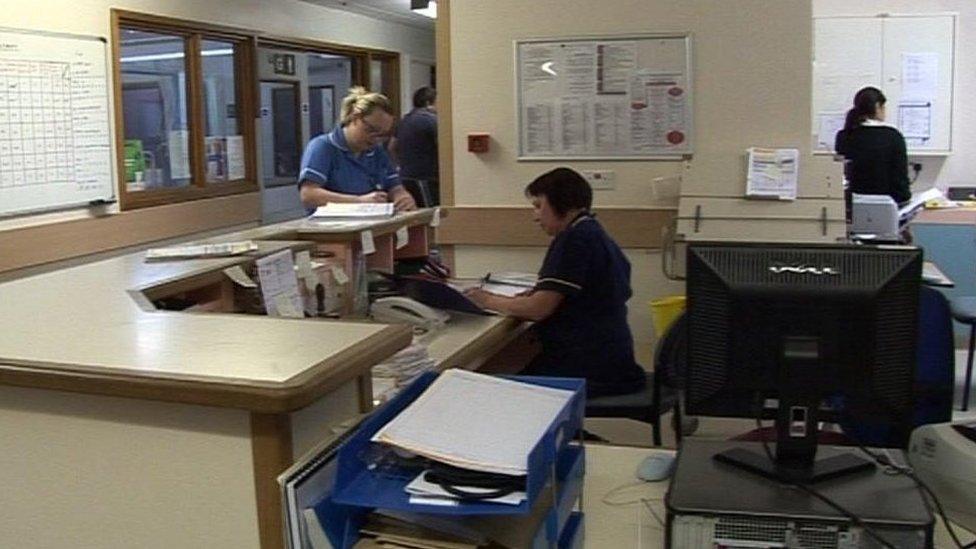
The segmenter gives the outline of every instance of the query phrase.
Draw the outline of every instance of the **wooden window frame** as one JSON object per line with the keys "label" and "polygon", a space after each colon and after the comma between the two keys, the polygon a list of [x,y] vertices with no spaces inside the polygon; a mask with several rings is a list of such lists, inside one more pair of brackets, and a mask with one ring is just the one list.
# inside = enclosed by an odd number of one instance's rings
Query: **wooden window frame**
{"label": "wooden window frame", "polygon": [[[370,84],[370,68],[371,60],[375,58],[390,64],[393,84],[393,91],[388,98],[391,102],[395,117],[399,118],[401,113],[400,104],[401,85],[400,78],[400,56],[399,52],[305,39],[296,39],[274,36],[259,36],[256,46],[260,48],[274,48],[309,53],[321,53],[348,56],[352,61],[352,85],[357,86],[363,86],[372,91]],[[346,90],[336,90],[335,98],[337,109],[341,109],[341,101],[346,94]]]}
{"label": "wooden window frame", "polygon": [[[255,120],[256,90],[254,33],[243,29],[194,22],[112,8],[111,17],[113,52],[113,83],[115,99],[115,126],[120,209],[126,210],[259,191],[256,165]],[[190,184],[185,187],[129,191],[124,180],[124,124],[122,98],[121,31],[123,27],[149,32],[163,33],[183,37],[185,42],[185,64],[188,100]],[[206,179],[205,130],[206,126],[203,110],[203,76],[200,44],[202,40],[221,40],[233,43],[235,91],[239,133],[244,143],[245,177],[241,180],[208,183]]]}
{"label": "wooden window frame", "polygon": [[[295,89],[295,112],[301,117],[301,87],[300,82],[295,80],[275,79],[258,79],[259,90],[262,83],[290,85]],[[282,182],[272,181],[264,181],[265,188],[272,188],[293,186],[297,185],[297,178],[300,173],[296,173],[295,181]],[[302,127],[300,123],[295,125],[294,132],[295,132],[296,142],[299,146],[299,159],[301,158],[303,150],[302,143]]]}
{"label": "wooden window frame", "polygon": [[[372,61],[379,61],[382,65],[381,71],[387,71],[390,78],[391,91],[386,94],[391,103],[395,118],[398,120],[402,114],[402,110],[400,102],[401,91],[400,64],[400,59],[398,54],[373,50],[368,53],[367,67],[371,67]],[[367,77],[371,77],[371,70],[366,70]],[[382,90],[374,90],[370,88],[371,91],[378,91],[382,93]]]}

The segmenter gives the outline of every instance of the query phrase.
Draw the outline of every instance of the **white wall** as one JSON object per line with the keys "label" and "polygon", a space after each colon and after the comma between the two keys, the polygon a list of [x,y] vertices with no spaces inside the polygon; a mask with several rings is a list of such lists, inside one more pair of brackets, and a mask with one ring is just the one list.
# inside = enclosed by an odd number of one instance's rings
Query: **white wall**
{"label": "white wall", "polygon": [[[595,206],[654,206],[650,181],[655,177],[683,175],[684,211],[693,206],[692,199],[706,203],[706,211],[739,213],[752,209],[751,215],[813,215],[825,206],[842,227],[840,168],[828,159],[813,157],[810,150],[812,15],[810,0],[609,0],[596,5],[590,0],[495,0],[488,2],[458,0],[451,2],[451,71],[454,133],[455,196],[457,205],[525,205],[522,189],[535,176],[561,163],[579,169],[613,169],[616,173],[616,189],[596,192]],[[690,31],[693,36],[696,152],[688,162],[660,161],[516,162],[517,143],[514,89],[513,41],[522,38]],[[796,147],[801,150],[801,198],[795,205],[744,204],[745,149],[750,146]],[[634,299],[630,301],[630,317],[640,361],[648,367],[652,340],[647,300],[681,291],[683,285],[667,281],[660,273],[660,254],[628,249],[633,268]],[[455,254],[461,274],[482,274],[484,270],[517,267],[534,271],[542,261],[543,249],[460,247]],[[466,134],[485,131],[492,135],[491,153],[478,155],[466,152]],[[705,223],[717,238],[727,231],[756,236],[754,223]]]}
{"label": "white wall", "polygon": [[[177,18],[192,21],[230,26],[257,31],[273,36],[305,39],[383,49],[428,59],[434,58],[434,32],[401,24],[373,19],[362,15],[331,9],[296,0],[42,0],[37,2],[6,2],[0,14],[0,27],[31,29],[111,37],[110,8],[116,8]],[[31,217],[0,220],[0,230],[42,223],[48,223],[90,217],[87,209]],[[409,66],[401,59],[401,74],[409,72]],[[114,124],[111,129],[114,143]]]}
{"label": "white wall", "polygon": [[976,146],[976,104],[970,99],[976,91],[976,71],[971,69],[976,63],[976,3],[972,0],[813,0],[813,15],[817,17],[847,15],[908,14],[957,13],[957,29],[955,45],[955,62],[952,119],[952,141],[953,153],[947,157],[914,157],[909,160],[922,163],[923,168],[913,190],[925,189],[933,185],[943,189],[949,186],[962,185],[971,186],[976,185],[976,158],[971,155]]}

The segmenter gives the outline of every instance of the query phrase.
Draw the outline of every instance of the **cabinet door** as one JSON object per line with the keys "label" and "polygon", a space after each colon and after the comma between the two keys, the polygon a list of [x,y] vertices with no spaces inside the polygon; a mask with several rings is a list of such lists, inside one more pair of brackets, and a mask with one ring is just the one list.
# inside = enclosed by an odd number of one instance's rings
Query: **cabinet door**
{"label": "cabinet door", "polygon": [[[883,90],[887,97],[887,121],[897,126],[905,135],[909,150],[951,151],[951,114],[953,69],[954,17],[950,15],[939,16],[915,16],[893,17],[885,20],[883,47]],[[924,137],[926,124],[928,137]]]}
{"label": "cabinet door", "polygon": [[814,19],[813,114],[814,150],[833,150],[834,135],[819,135],[823,133],[836,133],[838,123],[842,126],[843,116],[852,105],[854,93],[864,86],[882,87],[882,19],[868,17],[833,17]]}

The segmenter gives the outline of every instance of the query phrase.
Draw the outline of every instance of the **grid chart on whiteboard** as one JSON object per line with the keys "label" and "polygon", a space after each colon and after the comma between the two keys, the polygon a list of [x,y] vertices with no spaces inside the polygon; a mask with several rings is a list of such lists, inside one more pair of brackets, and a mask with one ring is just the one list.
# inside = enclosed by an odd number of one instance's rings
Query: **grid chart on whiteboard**
{"label": "grid chart on whiteboard", "polygon": [[102,121],[108,110],[104,89],[96,79],[105,75],[95,74],[90,65],[82,62],[44,61],[0,58],[0,188],[72,184],[79,192],[97,188],[110,163],[110,138]]}

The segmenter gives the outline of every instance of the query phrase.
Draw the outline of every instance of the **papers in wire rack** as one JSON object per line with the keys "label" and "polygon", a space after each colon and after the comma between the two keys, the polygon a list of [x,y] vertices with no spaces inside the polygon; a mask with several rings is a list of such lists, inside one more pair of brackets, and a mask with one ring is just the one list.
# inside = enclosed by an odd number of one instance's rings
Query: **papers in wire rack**
{"label": "papers in wire rack", "polygon": [[572,391],[549,388],[452,368],[442,374],[415,401],[374,435],[372,441],[384,443],[448,464],[472,470],[513,475],[526,475],[528,455],[572,397]]}
{"label": "papers in wire rack", "polygon": [[375,219],[388,218],[394,215],[394,204],[390,203],[339,203],[331,202],[326,205],[318,207],[312,215],[313,219]]}
{"label": "papers in wire rack", "polygon": [[748,148],[748,168],[746,197],[792,200],[796,199],[797,191],[799,150],[795,149],[784,149],[756,148]]}
{"label": "papers in wire rack", "polygon": [[200,258],[232,256],[255,251],[259,248],[255,242],[249,240],[247,241],[177,246],[147,249],[145,257],[147,260]]}

